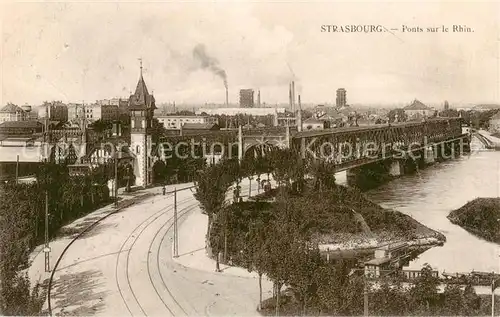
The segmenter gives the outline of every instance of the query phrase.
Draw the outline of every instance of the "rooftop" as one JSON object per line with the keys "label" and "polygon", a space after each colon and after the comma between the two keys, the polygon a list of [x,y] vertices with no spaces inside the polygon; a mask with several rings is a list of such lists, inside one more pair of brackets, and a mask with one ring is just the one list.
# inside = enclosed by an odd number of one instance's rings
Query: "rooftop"
{"label": "rooftop", "polygon": [[24,112],[24,110],[20,107],[11,103],[8,103],[8,104],[0,109],[0,112],[3,113],[9,113]]}
{"label": "rooftop", "polygon": [[38,121],[7,121],[0,124],[0,128],[40,128],[44,125]]}
{"label": "rooftop", "polygon": [[183,130],[209,130],[218,129],[218,125],[214,123],[185,123],[182,127]]}
{"label": "rooftop", "polygon": [[372,265],[379,266],[384,264],[390,262],[390,258],[385,257],[383,258],[379,258],[373,259],[369,261],[365,262],[365,265]]}
{"label": "rooftop", "polygon": [[404,106],[404,110],[432,110],[432,109],[421,102],[419,100],[415,99],[411,104],[405,107]]}
{"label": "rooftop", "polygon": [[317,119],[313,117],[312,117],[310,118],[309,118],[303,121],[303,124],[323,124],[324,122],[324,121]]}

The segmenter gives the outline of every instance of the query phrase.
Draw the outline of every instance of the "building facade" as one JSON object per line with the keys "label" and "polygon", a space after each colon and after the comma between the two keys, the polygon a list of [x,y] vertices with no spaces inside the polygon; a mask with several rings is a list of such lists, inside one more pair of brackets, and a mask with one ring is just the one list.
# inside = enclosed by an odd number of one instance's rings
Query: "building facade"
{"label": "building facade", "polygon": [[63,103],[59,101],[55,101],[53,102],[46,102],[41,106],[39,107],[38,112],[38,117],[41,119],[47,119],[51,121],[68,122],[68,106]]}
{"label": "building facade", "polygon": [[336,106],[339,107],[345,107],[347,104],[346,89],[342,88],[338,88],[336,92]]}
{"label": "building facade", "polygon": [[83,104],[75,103],[70,103],[67,105],[68,111],[68,121],[77,121],[83,118],[84,118],[84,108]]}
{"label": "building facade", "polygon": [[107,121],[119,120],[119,106],[111,104],[102,104],[96,103],[86,106],[85,107],[85,116],[87,120],[92,121],[102,120]]}
{"label": "building facade", "polygon": [[240,107],[245,108],[250,108],[254,107],[254,90],[252,89],[241,89],[240,92],[240,100],[239,98],[240,103]]}
{"label": "building facade", "polygon": [[182,125],[187,124],[218,124],[218,121],[215,117],[199,115],[195,116],[191,116],[169,115],[159,115],[154,117],[157,118],[160,123],[162,123],[165,129],[172,129],[176,130],[180,129]]}

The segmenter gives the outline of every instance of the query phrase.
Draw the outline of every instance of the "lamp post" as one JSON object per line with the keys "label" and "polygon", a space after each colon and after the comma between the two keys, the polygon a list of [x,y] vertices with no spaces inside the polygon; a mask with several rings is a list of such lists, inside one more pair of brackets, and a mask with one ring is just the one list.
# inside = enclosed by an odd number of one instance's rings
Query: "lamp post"
{"label": "lamp post", "polygon": [[45,256],[45,272],[50,272],[50,255],[49,236],[49,232],[48,228],[49,224],[48,201],[48,190],[45,190],[45,242],[44,251],[43,249]]}
{"label": "lamp post", "polygon": [[115,182],[114,188],[115,204],[115,208],[118,208],[118,168],[118,155],[116,152],[116,148],[115,146],[115,150],[114,169],[114,177],[115,179],[114,184]]}

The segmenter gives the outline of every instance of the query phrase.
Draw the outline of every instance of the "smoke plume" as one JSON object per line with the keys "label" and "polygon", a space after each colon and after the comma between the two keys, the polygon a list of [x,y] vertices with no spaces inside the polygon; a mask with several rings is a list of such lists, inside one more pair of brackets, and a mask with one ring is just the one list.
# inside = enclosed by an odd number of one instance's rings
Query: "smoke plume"
{"label": "smoke plume", "polygon": [[216,75],[222,78],[224,85],[226,89],[228,88],[227,75],[225,71],[220,66],[218,60],[208,55],[205,48],[205,44],[197,44],[193,50],[193,57],[201,62],[201,69],[208,69]]}

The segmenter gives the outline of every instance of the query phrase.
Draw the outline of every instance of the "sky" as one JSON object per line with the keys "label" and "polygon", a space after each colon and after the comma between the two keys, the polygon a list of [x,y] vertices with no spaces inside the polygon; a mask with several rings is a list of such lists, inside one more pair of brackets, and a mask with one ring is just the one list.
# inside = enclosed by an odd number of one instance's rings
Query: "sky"
{"label": "sky", "polygon": [[[168,102],[196,104],[222,103],[226,100],[222,72],[227,75],[230,103],[238,103],[238,89],[249,88],[261,91],[261,101],[269,104],[288,103],[288,83],[294,79],[303,103],[335,103],[335,90],[341,87],[347,89],[347,99],[349,104],[408,104],[415,98],[429,104],[441,104],[447,99],[451,104],[500,103],[500,2],[401,2],[397,3],[355,2],[236,2],[90,2],[2,3],[1,44],[1,103],[39,104],[46,100],[60,100],[64,102],[91,102],[101,98],[126,97],[135,89],[139,75],[139,57],[143,60],[143,75],[149,90],[154,93],[157,103]],[[371,33],[321,32],[321,25],[373,25],[381,25],[391,32]],[[449,27],[449,33],[402,32],[403,25],[410,27]],[[468,33],[452,32],[452,25],[466,25],[475,31]]]}

